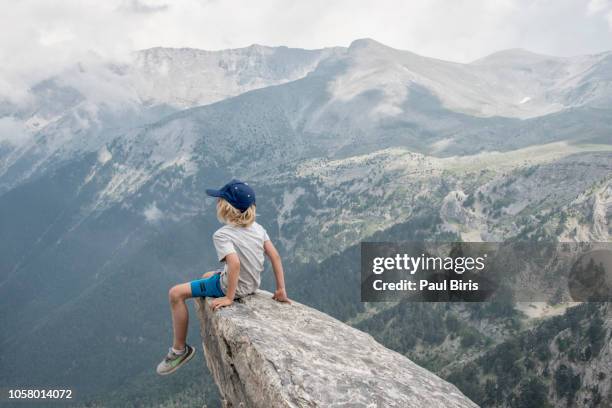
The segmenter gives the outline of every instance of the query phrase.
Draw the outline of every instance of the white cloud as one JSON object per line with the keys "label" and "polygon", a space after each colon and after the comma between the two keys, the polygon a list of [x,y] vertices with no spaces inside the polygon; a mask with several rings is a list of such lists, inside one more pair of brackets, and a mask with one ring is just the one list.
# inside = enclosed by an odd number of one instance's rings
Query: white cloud
{"label": "white cloud", "polygon": [[0,21],[4,35],[0,36],[0,95],[8,96],[14,103],[28,99],[27,87],[37,81],[58,72],[76,61],[86,61],[100,57],[124,60],[132,50],[156,46],[193,47],[207,49],[220,49],[246,46],[253,43],[310,48],[341,45],[346,46],[356,38],[370,37],[393,47],[410,50],[420,54],[457,61],[469,61],[501,49],[520,47],[551,55],[568,55],[598,52],[609,49],[612,42],[610,1],[602,0],[447,0],[385,0],[357,2],[350,0],[295,2],[280,0],[241,1],[163,0],[111,0],[99,2],[78,0],[23,0],[4,3]]}
{"label": "white cloud", "polygon": [[[106,145],[99,149],[97,157],[98,162],[102,164],[105,164],[113,158],[111,157],[113,157],[111,153],[108,149]],[[145,217],[146,215],[146,209],[145,211]]]}
{"label": "white cloud", "polygon": [[17,119],[11,116],[10,116],[0,118],[0,144],[6,143],[16,147],[24,144],[30,139],[31,135],[24,123]]}
{"label": "white cloud", "polygon": [[169,6],[162,1],[146,0],[126,0],[121,7],[122,10],[135,13],[153,13],[162,12],[167,10]]}
{"label": "white cloud", "polygon": [[587,13],[591,15],[606,11],[609,11],[612,6],[612,1],[608,0],[590,0],[587,6]]}
{"label": "white cloud", "polygon": [[151,223],[156,223],[160,221],[160,220],[164,218],[164,214],[163,211],[158,208],[155,202],[153,202],[147,206],[143,212],[143,214],[148,222]]}
{"label": "white cloud", "polygon": [[587,7],[587,14],[591,16],[598,15],[606,19],[609,26],[612,31],[612,0],[590,0]]}

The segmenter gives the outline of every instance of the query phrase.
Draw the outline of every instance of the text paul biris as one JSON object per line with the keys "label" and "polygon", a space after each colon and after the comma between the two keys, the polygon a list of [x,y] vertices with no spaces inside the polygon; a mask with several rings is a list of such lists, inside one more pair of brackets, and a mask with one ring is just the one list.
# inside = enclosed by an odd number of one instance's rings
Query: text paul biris
{"label": "text paul biris", "polygon": [[[372,274],[380,275],[387,271],[397,271],[406,272],[412,275],[420,271],[433,272],[446,272],[451,271],[459,275],[473,271],[482,271],[485,267],[486,253],[481,257],[441,257],[421,255],[416,257],[405,254],[397,254],[391,257],[374,257],[372,263]],[[479,289],[478,283],[471,280],[465,281],[461,279],[451,279],[434,282],[424,279],[415,280],[403,279],[393,282],[386,282],[381,279],[375,279],[373,283],[373,289],[377,291],[475,291]]]}

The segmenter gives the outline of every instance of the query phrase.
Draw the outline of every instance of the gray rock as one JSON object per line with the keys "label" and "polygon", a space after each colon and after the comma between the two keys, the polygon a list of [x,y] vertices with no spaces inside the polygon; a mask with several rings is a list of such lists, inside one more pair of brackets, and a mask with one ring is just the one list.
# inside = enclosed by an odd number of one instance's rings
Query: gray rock
{"label": "gray rock", "polygon": [[457,388],[401,355],[382,346],[370,336],[310,307],[294,302],[290,305],[276,302],[267,291],[258,291],[257,293],[235,302],[232,306],[216,312],[211,311],[208,299],[197,299],[197,304],[206,361],[227,407],[477,407],[474,403],[462,394]]}

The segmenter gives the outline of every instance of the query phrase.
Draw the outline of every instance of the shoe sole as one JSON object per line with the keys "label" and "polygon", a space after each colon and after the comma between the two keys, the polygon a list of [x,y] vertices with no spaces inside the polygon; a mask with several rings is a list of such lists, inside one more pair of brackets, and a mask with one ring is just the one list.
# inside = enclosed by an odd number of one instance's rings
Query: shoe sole
{"label": "shoe sole", "polygon": [[188,362],[193,358],[196,352],[195,348],[194,348],[190,346],[191,353],[184,358],[179,364],[170,370],[166,372],[160,373],[158,371],[158,374],[163,376],[171,374],[178,370],[180,368]]}

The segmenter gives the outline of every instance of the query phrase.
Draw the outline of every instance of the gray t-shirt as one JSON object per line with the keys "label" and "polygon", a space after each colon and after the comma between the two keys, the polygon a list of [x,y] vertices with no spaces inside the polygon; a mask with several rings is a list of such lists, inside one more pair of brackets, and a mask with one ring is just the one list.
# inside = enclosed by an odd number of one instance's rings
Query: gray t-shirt
{"label": "gray t-shirt", "polygon": [[[248,227],[239,227],[230,225],[226,225],[217,230],[213,235],[213,241],[217,254],[218,260],[223,261],[227,254],[236,253],[240,261],[240,267],[239,280],[237,285],[235,297],[242,297],[252,293],[259,287],[264,264],[264,242],[269,240],[267,232],[260,224],[255,222]],[[221,274],[220,284],[224,293],[226,293],[228,281],[227,265],[226,264]]]}

